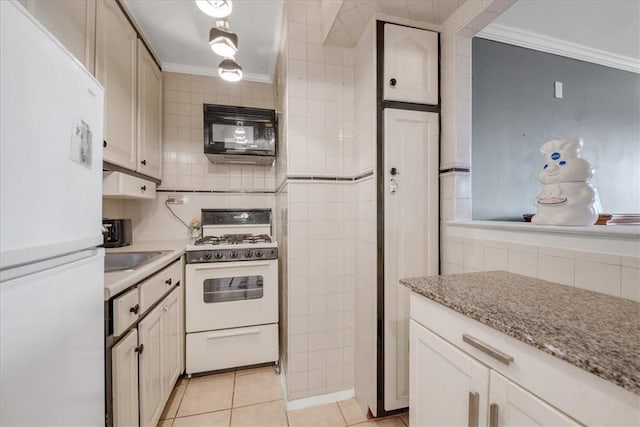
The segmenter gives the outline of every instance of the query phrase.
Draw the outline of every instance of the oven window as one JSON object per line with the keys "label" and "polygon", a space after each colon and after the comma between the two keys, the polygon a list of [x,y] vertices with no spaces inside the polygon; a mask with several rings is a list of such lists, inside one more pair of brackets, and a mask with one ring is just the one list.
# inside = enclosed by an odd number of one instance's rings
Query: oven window
{"label": "oven window", "polygon": [[263,276],[236,276],[238,277],[209,279],[204,280],[203,289],[203,298],[205,303],[213,303],[254,299],[263,298]]}

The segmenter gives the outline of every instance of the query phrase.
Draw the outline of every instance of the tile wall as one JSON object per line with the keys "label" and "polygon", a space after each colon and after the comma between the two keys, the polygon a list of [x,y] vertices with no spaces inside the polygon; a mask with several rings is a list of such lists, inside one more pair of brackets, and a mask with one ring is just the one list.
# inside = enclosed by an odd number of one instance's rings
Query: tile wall
{"label": "tile wall", "polygon": [[286,76],[288,136],[288,162],[287,171],[288,175],[353,175],[354,154],[353,133],[353,49],[324,45],[321,37],[320,18],[320,0],[290,2],[286,3],[287,27],[286,45],[287,53]]}
{"label": "tile wall", "polygon": [[282,116],[279,123],[282,134],[280,141],[280,157],[276,163],[277,209],[280,224],[279,244],[286,244],[286,252],[281,259],[283,270],[281,277],[281,303],[287,327],[282,357],[286,380],[288,400],[293,400],[351,389],[353,385],[354,358],[353,353],[353,298],[355,278],[355,222],[357,206],[353,196],[354,186],[352,181],[318,181],[296,177],[350,178],[356,173],[353,108],[353,50],[324,45],[321,35],[320,18],[320,1],[286,2],[282,45],[277,65],[276,103]]}
{"label": "tile wall", "polygon": [[578,247],[570,248],[554,247],[542,244],[538,245],[522,244],[507,240],[472,239],[455,236],[446,237],[442,269],[444,274],[481,271],[503,270],[605,294],[640,301],[640,256],[623,256],[615,254],[582,250]]}
{"label": "tile wall", "polygon": [[163,73],[164,81],[163,177],[160,189],[181,190],[185,191],[194,190],[275,190],[275,166],[236,165],[212,164],[203,153],[203,103],[232,105],[274,109],[274,86],[270,84],[243,81],[236,83],[230,83],[218,78],[176,73]]}
{"label": "tile wall", "polygon": [[134,241],[186,239],[190,238],[190,231],[172,215],[165,204],[168,197],[175,196],[181,196],[185,198],[185,205],[169,205],[175,214],[188,224],[192,219],[201,217],[201,209],[206,208],[212,209],[239,208],[254,208],[275,209],[275,200],[273,194],[229,193],[207,193],[163,192],[158,194],[155,200],[126,201],[122,202],[122,213],[123,217],[132,219]]}
{"label": "tile wall", "polygon": [[[355,243],[356,251],[356,274],[354,316],[355,333],[354,346],[354,357],[359,362],[355,365],[354,378],[355,394],[363,410],[370,408],[375,412],[377,404],[376,392],[377,370],[377,242],[376,231],[377,215],[375,178],[372,176],[356,183],[354,197],[357,203],[357,218]],[[355,63],[354,74],[359,77],[354,82],[355,134],[355,149],[356,169],[358,173],[375,169],[376,131],[376,75],[375,20],[370,20],[354,50]]]}
{"label": "tile wall", "polygon": [[[156,200],[146,201],[103,200],[103,216],[111,218],[132,218],[134,227],[134,241],[145,240],[179,239],[188,237],[187,230],[169,212],[163,204],[169,195],[181,195],[187,198],[186,205],[172,205],[172,207],[185,222],[200,216],[200,208],[274,207],[275,166],[231,165],[211,163],[203,152],[203,103],[221,104],[273,109],[275,104],[274,97],[274,85],[242,81],[231,84],[218,78],[176,73],[164,73],[163,114],[163,180],[159,190],[172,190],[176,193],[158,192]],[[211,191],[218,193],[205,193]]]}
{"label": "tile wall", "polygon": [[288,255],[287,259],[288,279],[288,332],[289,338],[287,375],[289,400],[340,391],[352,388],[353,380],[353,316],[355,269],[355,252],[354,243],[356,207],[352,193],[354,186],[350,183],[339,183],[289,182],[287,186],[289,198],[288,213]]}

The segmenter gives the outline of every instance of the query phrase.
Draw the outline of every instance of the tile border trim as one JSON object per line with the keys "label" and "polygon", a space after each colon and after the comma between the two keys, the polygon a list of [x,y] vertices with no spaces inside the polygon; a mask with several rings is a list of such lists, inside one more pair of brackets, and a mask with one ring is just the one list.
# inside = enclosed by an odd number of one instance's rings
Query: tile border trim
{"label": "tile border trim", "polygon": [[156,189],[156,193],[190,193],[213,194],[274,194],[277,192],[274,190],[211,190],[190,190],[178,189],[163,188],[159,189]]}

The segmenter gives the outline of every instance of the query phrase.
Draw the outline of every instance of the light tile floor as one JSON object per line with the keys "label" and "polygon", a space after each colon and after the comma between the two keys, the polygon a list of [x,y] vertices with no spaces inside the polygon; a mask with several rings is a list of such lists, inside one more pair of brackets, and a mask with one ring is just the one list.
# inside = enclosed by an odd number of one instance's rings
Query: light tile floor
{"label": "light tile floor", "polygon": [[180,379],[174,389],[161,417],[158,427],[195,427],[199,426],[222,427],[238,426],[257,427],[341,427],[356,425],[360,427],[404,427],[408,425],[408,414],[373,420],[368,420],[355,399],[286,412],[280,385],[280,378],[270,366],[196,377]]}

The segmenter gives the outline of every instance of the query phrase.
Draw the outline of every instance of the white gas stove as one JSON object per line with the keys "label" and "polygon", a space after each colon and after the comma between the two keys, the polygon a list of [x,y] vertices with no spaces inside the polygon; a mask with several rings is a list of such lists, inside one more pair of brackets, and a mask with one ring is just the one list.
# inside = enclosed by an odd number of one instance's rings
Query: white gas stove
{"label": "white gas stove", "polygon": [[203,237],[187,247],[186,286],[186,300],[185,311],[187,339],[186,348],[186,373],[191,374],[242,366],[278,361],[278,309],[277,244],[271,237],[271,210],[202,210]]}

